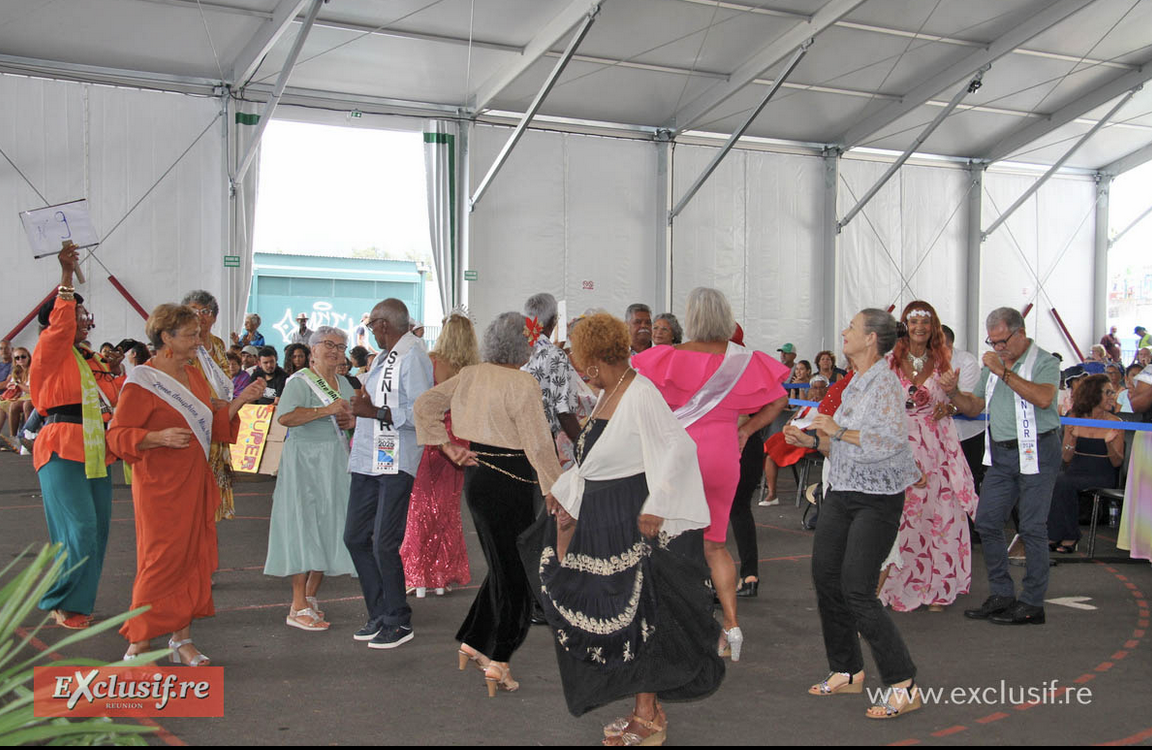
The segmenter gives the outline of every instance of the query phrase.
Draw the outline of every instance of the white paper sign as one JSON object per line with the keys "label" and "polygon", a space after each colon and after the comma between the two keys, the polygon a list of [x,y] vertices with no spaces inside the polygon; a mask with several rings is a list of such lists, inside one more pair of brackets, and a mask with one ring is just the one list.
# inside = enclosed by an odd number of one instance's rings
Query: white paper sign
{"label": "white paper sign", "polygon": [[99,244],[100,239],[92,223],[87,201],[83,199],[57,205],[21,212],[20,218],[36,258],[40,258],[60,252],[62,243],[70,240],[80,249],[94,246]]}

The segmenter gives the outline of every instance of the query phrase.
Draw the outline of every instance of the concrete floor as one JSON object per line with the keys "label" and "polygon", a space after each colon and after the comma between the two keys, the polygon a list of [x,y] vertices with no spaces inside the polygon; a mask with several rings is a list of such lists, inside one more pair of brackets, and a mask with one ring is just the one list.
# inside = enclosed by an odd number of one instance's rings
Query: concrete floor
{"label": "concrete floor", "polygon": [[[788,475],[782,472],[782,506],[757,509],[762,579],[759,599],[741,600],[740,618],[747,639],[744,656],[714,696],[696,703],[667,705],[670,745],[1076,744],[1098,743],[1152,745],[1152,658],[1147,591],[1152,591],[1152,565],[1066,560],[1052,570],[1048,598],[1088,597],[1089,610],[1049,603],[1046,626],[1004,627],[964,619],[961,609],[980,605],[988,590],[978,552],[971,592],[942,614],[920,611],[893,615],[919,668],[918,683],[925,688],[982,689],[1065,687],[1089,690],[1067,704],[1013,705],[998,701],[937,704],[892,722],[867,721],[865,696],[809,697],[805,689],[827,673],[809,568],[812,533],[800,529],[800,510],[792,506]],[[411,599],[416,638],[395,651],[371,651],[350,637],[366,618],[357,583],[348,577],[328,580],[319,595],[333,629],[320,634],[285,627],[290,585],[262,574],[273,483],[265,478],[237,486],[237,519],[219,524],[221,566],[214,591],[217,616],[193,624],[195,642],[225,671],[226,715],[220,719],[162,719],[166,733],[155,741],[173,744],[425,744],[524,745],[595,744],[603,724],[628,710],[622,702],[577,719],[566,712],[548,629],[536,626],[512,663],[521,690],[489,699],[477,670],[457,671],[454,636],[485,568],[466,513],[465,527],[473,568],[473,584],[439,598]],[[47,536],[37,481],[29,459],[2,453],[0,465],[0,563]],[[96,614],[105,617],[128,609],[135,564],[132,504],[128,487],[116,485],[114,516]],[[63,654],[117,660],[126,646],[118,634],[105,633]],[[1115,556],[1113,530],[1103,528],[1097,555]],[[61,628],[49,627],[40,636],[49,647],[65,635]],[[868,688],[878,685],[871,659],[867,656]]]}

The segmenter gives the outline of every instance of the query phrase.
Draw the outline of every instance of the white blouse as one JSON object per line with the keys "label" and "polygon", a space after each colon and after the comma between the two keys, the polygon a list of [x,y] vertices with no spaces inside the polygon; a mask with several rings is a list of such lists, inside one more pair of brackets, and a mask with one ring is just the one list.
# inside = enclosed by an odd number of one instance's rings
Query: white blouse
{"label": "white blouse", "polygon": [[696,444],[673,415],[657,388],[644,376],[638,374],[625,392],[599,438],[588,451],[583,464],[569,468],[552,486],[551,492],[570,515],[579,518],[585,481],[603,481],[645,474],[650,494],[640,512],[665,519],[660,530],[671,538],[689,530],[706,528],[711,522],[698,463]]}

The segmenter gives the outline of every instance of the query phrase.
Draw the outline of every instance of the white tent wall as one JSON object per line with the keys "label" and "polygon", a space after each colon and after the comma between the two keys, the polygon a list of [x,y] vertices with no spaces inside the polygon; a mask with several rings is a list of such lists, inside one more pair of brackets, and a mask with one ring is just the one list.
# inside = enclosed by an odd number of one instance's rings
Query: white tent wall
{"label": "white tent wall", "polygon": [[[530,130],[524,135],[470,217],[469,269],[477,272],[477,281],[468,283],[469,309],[482,327],[501,311],[518,310],[533,293],[548,292],[567,303],[570,316],[600,306],[620,316],[631,301],[653,302],[656,292],[651,263],[657,242],[655,226],[657,147],[649,142]],[[473,128],[469,144],[471,190],[482,179],[511,132],[506,128],[479,125]]]}
{"label": "white tent wall", "polygon": [[[223,282],[222,249],[225,192],[219,100],[205,98],[0,75],[0,98],[7,116],[0,119],[0,144],[51,204],[87,196],[96,228],[106,236],[211,122],[212,127],[97,251],[99,257],[146,311],[197,287],[219,293]],[[53,257],[33,262],[16,212],[44,204],[7,164],[0,166],[0,232],[9,269],[20,269],[19,282],[7,285],[3,308],[5,329],[19,321],[59,280],[59,268]],[[83,265],[88,283],[77,286],[97,320],[92,342],[144,336],[144,321],[108,280],[108,273],[91,259]],[[34,320],[16,340],[27,347],[35,343],[36,327]]]}
{"label": "white tent wall", "polygon": [[[1090,177],[1059,177],[1051,179],[984,242],[981,290],[981,321],[992,308],[1007,306],[1023,309],[1030,303],[1035,303],[1025,322],[1029,333],[1045,350],[1061,353],[1067,365],[1077,361],[1074,351],[1057,325],[1051,311],[1054,306],[1084,354],[1105,332],[1092,331],[1093,307],[1095,204],[1095,185]],[[984,176],[983,226],[987,227],[1036,181],[1036,176],[990,172]],[[1044,286],[1040,290],[1036,274]]]}
{"label": "white tent wall", "polygon": [[[870,200],[841,233],[838,252],[841,266],[838,309],[843,327],[857,310],[869,307],[885,309],[894,304],[897,317],[907,303],[919,298],[932,304],[944,322],[954,329],[960,341],[965,341],[966,230],[967,204],[970,180],[966,170],[956,168],[906,165]],[[845,215],[888,168],[888,163],[850,159],[840,160],[839,215]]]}
{"label": "white tent wall", "polygon": [[[683,320],[687,295],[696,286],[710,286],[725,292],[744,331],[746,345],[771,352],[785,342],[795,343],[801,358],[810,358],[820,348],[823,307],[821,300],[822,258],[819,250],[824,160],[816,157],[733,149],[673,223],[673,312]],[[680,145],[674,149],[673,199],[677,202],[715,155],[716,148]]]}

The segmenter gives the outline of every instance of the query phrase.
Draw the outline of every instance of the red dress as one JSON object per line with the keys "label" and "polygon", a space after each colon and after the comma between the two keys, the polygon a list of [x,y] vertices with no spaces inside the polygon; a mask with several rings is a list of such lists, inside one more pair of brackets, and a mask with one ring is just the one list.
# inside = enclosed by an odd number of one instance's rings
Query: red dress
{"label": "red dress", "polygon": [[[460,501],[463,484],[463,470],[455,465],[435,446],[426,446],[413,484],[404,539],[400,552],[407,587],[440,588],[453,584],[462,585],[470,582],[470,571],[462,525]],[[451,431],[451,413],[445,419],[450,440],[467,448],[469,443],[454,436]]]}
{"label": "red dress", "polygon": [[[133,588],[132,609],[151,604],[151,609],[127,621],[119,631],[130,642],[137,642],[182,629],[194,619],[214,615],[210,578],[217,566],[217,542],[215,512],[220,502],[219,489],[199,442],[195,438],[183,449],[160,447],[140,451],[139,444],[149,432],[189,426],[181,414],[157,396],[131,382],[125,386],[107,435],[111,450],[133,467],[132,491],[135,515],[137,572]],[[227,404],[214,411],[212,442],[235,442],[239,428],[239,418],[230,421]],[[189,365],[185,367],[192,393],[207,405],[211,403],[211,387],[197,368]]]}
{"label": "red dress", "polygon": [[[712,522],[703,536],[707,541],[725,542],[731,507],[739,480],[740,453],[737,426],[738,415],[753,413],[786,394],[781,384],[790,374],[789,368],[763,352],[753,352],[753,358],[736,384],[718,405],[686,429],[697,445],[697,455]],[[669,346],[656,346],[632,357],[632,366],[655,384],[668,404],[674,411],[685,404],[707,381],[719,367],[726,355],[682,350]]]}

